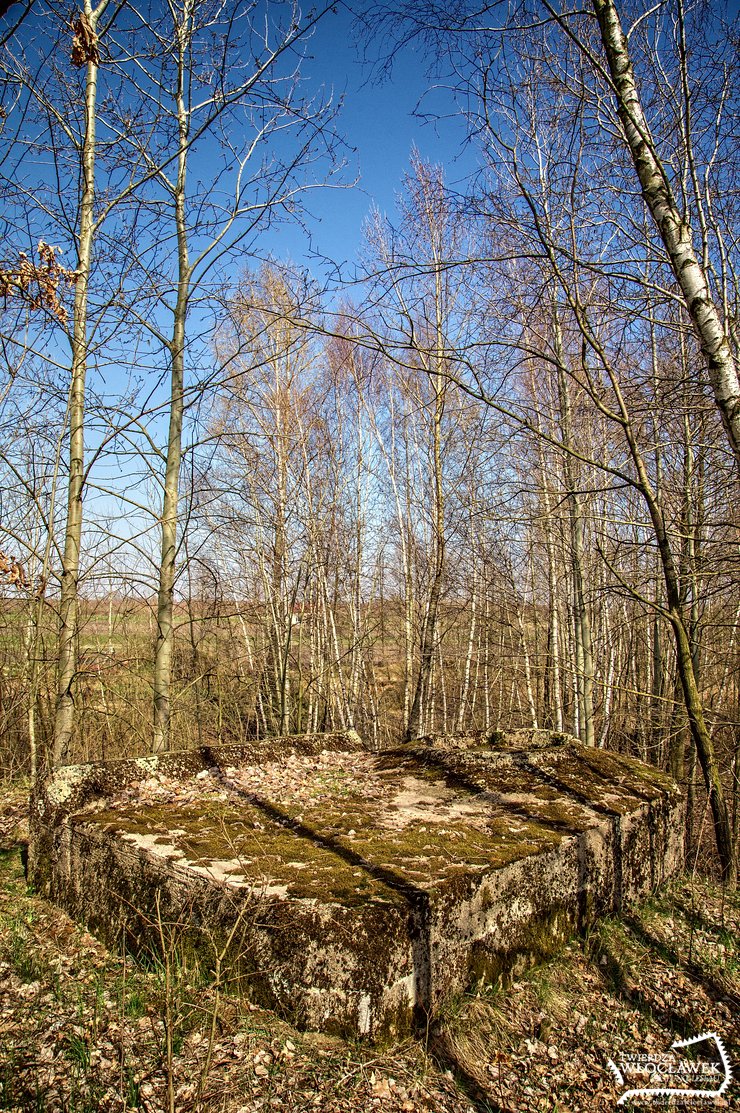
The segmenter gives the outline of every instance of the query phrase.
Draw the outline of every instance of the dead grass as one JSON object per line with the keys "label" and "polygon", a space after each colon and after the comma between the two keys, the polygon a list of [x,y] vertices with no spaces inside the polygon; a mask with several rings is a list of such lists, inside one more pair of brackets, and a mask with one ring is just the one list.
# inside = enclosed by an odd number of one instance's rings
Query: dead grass
{"label": "dead grass", "polygon": [[[620,919],[603,921],[589,938],[572,942],[553,960],[538,967],[503,991],[486,990],[465,1000],[453,1014],[444,1017],[437,1030],[437,1046],[457,1071],[474,1083],[480,1097],[503,1110],[520,1113],[598,1113],[614,1110],[619,1092],[605,1067],[607,1060],[629,1053],[665,1053],[673,1041],[713,1031],[723,1038],[733,1064],[740,1067],[740,900],[700,877],[684,877]],[[714,1100],[711,1108],[732,1108],[739,1098],[737,1080],[725,1096]]]}
{"label": "dead grass", "polygon": [[258,1110],[316,1110],[320,1113],[351,1113],[381,1109],[393,1113],[472,1113],[474,1108],[449,1076],[433,1062],[421,1042],[413,1040],[384,1050],[297,1031],[274,1014],[218,992],[212,982],[199,982],[183,968],[174,948],[167,961],[135,962],[128,956],[112,954],[57,908],[26,888],[19,848],[0,850],[0,1110],[77,1113],[175,1110],[179,1113],[252,1113]]}
{"label": "dead grass", "polygon": [[[54,906],[26,889],[17,842],[22,838],[25,801],[22,786],[5,792],[0,814],[0,982],[0,1110],[76,1113],[176,1110],[180,1113],[254,1113],[258,1110],[315,1111],[322,1113],[496,1113],[614,1113],[618,1091],[606,1064],[609,1058],[628,1052],[664,1052],[673,1040],[708,1031],[720,1033],[740,1074],[740,899],[697,877],[683,879],[620,920],[605,921],[587,939],[571,943],[557,957],[502,989],[488,989],[453,1000],[425,1038],[382,1049],[297,1031],[274,1014],[217,992],[213,984],[194,981],[180,966],[173,950],[168,971],[157,961],[142,965],[123,955],[113,955]],[[738,1083],[711,1107],[730,1108]]]}

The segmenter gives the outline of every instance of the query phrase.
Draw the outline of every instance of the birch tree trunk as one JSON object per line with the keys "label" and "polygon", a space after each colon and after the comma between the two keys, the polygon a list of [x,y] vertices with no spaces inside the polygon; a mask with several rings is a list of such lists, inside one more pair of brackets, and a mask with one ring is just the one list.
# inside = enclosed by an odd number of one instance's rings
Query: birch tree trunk
{"label": "birch tree trunk", "polygon": [[444,498],[442,476],[441,443],[441,427],[444,408],[444,382],[438,370],[432,376],[434,392],[434,409],[432,435],[433,444],[434,493],[433,547],[434,553],[434,570],[428,603],[422,628],[419,668],[406,730],[406,740],[410,741],[419,735],[423,697],[425,689],[430,686],[434,651],[437,633],[437,620],[444,573],[445,549],[444,522]]}
{"label": "birch tree trunk", "polygon": [[616,382],[612,380],[623,421],[624,432],[637,475],[640,488],[651,518],[661,562],[666,592],[666,614],[673,629],[676,644],[677,666],[691,733],[702,771],[713,820],[715,839],[723,877],[733,887],[737,880],[737,864],[730,817],[712,738],[706,723],[697,675],[698,660],[695,655],[689,626],[686,621],[685,608],[681,597],[679,576],[663,512],[658,503],[630,422],[623,396]]}
{"label": "birch tree trunk", "polygon": [[95,227],[94,205],[95,191],[96,117],[99,54],[97,49],[96,28],[98,20],[107,6],[109,0],[101,0],[96,9],[86,0],[78,23],[84,28],[87,48],[85,92],[85,130],[81,152],[81,190],[75,292],[73,314],[71,382],[69,400],[69,468],[67,510],[61,578],[57,687],[52,754],[53,766],[57,767],[68,759],[75,722],[74,686],[77,670],[79,629],[78,614],[78,594],[83,513],[85,395],[87,368],[87,324],[88,292]]}
{"label": "birch tree trunk", "polygon": [[[477,566],[474,553],[473,552],[472,571],[472,580],[470,611],[470,618],[468,631],[467,648],[464,661],[462,683],[459,698],[458,712],[455,727],[458,733],[462,732],[465,722],[470,684],[472,662],[476,636],[477,632],[478,588]],[[475,527],[471,521],[471,536]],[[472,719],[472,707],[469,713]]]}
{"label": "birch tree trunk", "polygon": [[532,678],[530,656],[524,622],[522,601],[517,600],[517,622],[522,656],[524,661],[525,685],[530,726],[534,729],[539,729],[537,713]]}
{"label": "birch tree trunk", "polygon": [[584,592],[584,523],[574,459],[570,451],[573,447],[571,403],[557,304],[553,298],[553,324],[563,444],[565,448],[564,468],[569,515],[573,588],[576,683],[579,709],[578,735],[588,747],[595,744],[594,733],[593,686],[594,675],[591,624]]}
{"label": "birch tree trunk", "polygon": [[619,117],[645,200],[660,235],[676,280],[680,288],[706,363],[712,389],[739,471],[740,467],[740,379],[737,363],[719,310],[710,290],[705,270],[694,246],[692,230],[679,209],[644,113],[629,53],[628,44],[614,0],[592,0],[614,89]]}
{"label": "birch tree trunk", "polygon": [[178,27],[178,81],[176,97],[178,128],[177,178],[174,187],[174,197],[178,263],[178,282],[170,345],[171,385],[167,456],[165,472],[157,616],[157,631],[153,678],[154,700],[154,720],[153,753],[159,753],[170,749],[171,686],[174,639],[174,592],[176,569],[179,480],[182,455],[182,432],[184,412],[184,359],[191,272],[189,263],[186,206],[187,155],[189,143],[189,113],[186,101],[186,57],[192,24],[193,0],[184,0],[183,17]]}
{"label": "birch tree trunk", "polygon": [[[543,440],[540,435],[536,443],[541,481],[541,490],[544,512],[542,527],[544,531],[547,562],[549,607],[547,656],[544,671],[544,690],[543,697],[545,721],[557,731],[563,732],[563,710],[562,705],[560,647],[561,637],[554,530],[556,519]],[[535,388],[534,371],[529,369],[533,392]],[[539,418],[536,426],[541,433]]]}
{"label": "birch tree trunk", "polygon": [[[422,358],[430,377],[434,394],[434,406],[432,422],[433,490],[433,544],[434,562],[433,575],[421,638],[419,669],[406,731],[406,741],[419,735],[422,701],[425,688],[430,688],[429,695],[433,707],[433,692],[431,688],[433,657],[438,631],[438,614],[445,568],[445,501],[443,485],[442,452],[442,424],[445,406],[446,388],[444,360],[445,340],[445,294],[442,270],[444,229],[440,213],[434,210],[426,191],[422,189],[434,278],[433,351]],[[420,167],[420,184],[424,185],[423,172]]]}
{"label": "birch tree trunk", "polygon": [[[404,667],[402,721],[403,734],[407,732],[411,699],[411,688],[413,676],[413,623],[414,611],[413,550],[411,532],[411,495],[409,445],[409,438],[404,439],[403,499],[398,476],[397,424],[395,394],[392,384],[388,389],[387,403],[388,413],[388,437],[384,436],[378,425],[377,414],[368,400],[365,400],[366,409],[375,441],[385,464],[393,497],[393,503],[398,530],[403,580],[403,655]],[[381,616],[383,608],[381,598]]]}

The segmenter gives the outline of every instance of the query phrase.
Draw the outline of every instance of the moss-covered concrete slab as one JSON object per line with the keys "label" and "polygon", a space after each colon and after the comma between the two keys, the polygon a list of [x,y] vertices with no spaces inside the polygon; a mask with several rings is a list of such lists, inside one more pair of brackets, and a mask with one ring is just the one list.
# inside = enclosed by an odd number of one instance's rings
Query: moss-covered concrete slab
{"label": "moss-covered concrete slab", "polygon": [[399,1033],[438,1010],[444,998],[480,979],[492,979],[550,952],[575,931],[648,891],[681,867],[682,802],[676,786],[660,772],[631,759],[583,747],[569,736],[540,732],[421,739],[414,745],[380,753],[369,753],[355,733],[267,740],[261,747],[219,747],[132,761],[68,767],[40,787],[31,804],[30,880],[109,942],[154,949],[174,933],[184,949],[210,966],[219,953],[234,985],[307,1027],[377,1037]]}

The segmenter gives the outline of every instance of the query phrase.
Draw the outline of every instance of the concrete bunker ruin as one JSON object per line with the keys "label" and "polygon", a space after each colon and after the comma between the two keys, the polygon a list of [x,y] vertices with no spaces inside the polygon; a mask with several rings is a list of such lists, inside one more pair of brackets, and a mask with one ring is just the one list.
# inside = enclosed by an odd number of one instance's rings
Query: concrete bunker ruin
{"label": "concrete bunker ruin", "polygon": [[285,737],[247,745],[215,747],[145,758],[65,767],[40,786],[31,801],[30,882],[110,944],[155,949],[164,923],[193,957],[209,965],[220,950],[233,987],[301,1026],[340,1034],[383,1038],[407,1032],[417,1020],[433,1016],[449,995],[523,967],[552,952],[571,935],[646,893],[682,867],[682,800],[678,789],[663,773],[634,759],[582,746],[572,737],[542,730],[429,738],[392,750],[372,753],[352,731],[339,734]]}

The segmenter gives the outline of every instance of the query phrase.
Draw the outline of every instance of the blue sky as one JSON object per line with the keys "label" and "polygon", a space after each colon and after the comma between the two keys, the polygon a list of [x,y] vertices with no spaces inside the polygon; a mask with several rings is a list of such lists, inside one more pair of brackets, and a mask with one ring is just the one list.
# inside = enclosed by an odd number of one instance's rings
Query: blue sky
{"label": "blue sky", "polygon": [[[453,106],[451,93],[432,89],[425,58],[409,46],[399,53],[390,75],[380,78],[363,56],[377,57],[381,44],[355,42],[352,16],[342,8],[325,18],[312,38],[302,70],[308,88],[327,87],[345,102],[336,126],[354,152],[350,154],[345,180],[359,179],[353,188],[316,191],[309,204],[315,219],[309,223],[313,246],[299,227],[286,225],[272,230],[264,237],[263,248],[278,258],[289,257],[299,263],[306,261],[311,248],[337,262],[352,262],[362,242],[362,225],[373,204],[392,218],[395,195],[399,192],[414,144],[426,160],[444,164],[448,182],[453,185],[470,168],[471,152],[463,152],[466,129],[462,117],[449,115]],[[444,118],[432,123],[416,118],[414,113],[421,101],[426,111],[436,110]]]}
{"label": "blue sky", "polygon": [[[363,223],[374,205],[394,220],[394,201],[402,186],[414,145],[426,160],[443,164],[450,185],[460,180],[473,155],[461,157],[467,130],[461,116],[450,117],[453,97],[440,91],[431,94],[427,60],[410,46],[399,52],[391,71],[380,77],[371,64],[382,52],[381,42],[357,42],[354,16],[341,4],[321,21],[306,48],[298,97],[318,94],[322,87],[344,103],[335,125],[348,144],[345,188],[318,189],[311,193],[304,228],[296,221],[274,222],[235,251],[228,268],[235,283],[244,267],[265,256],[308,266],[318,280],[337,279],[332,267],[320,264],[318,254],[342,265],[344,276],[349,278],[363,240]],[[145,390],[154,389],[154,399],[163,409],[148,416],[148,433],[160,442],[165,436],[168,394],[165,353],[142,343],[132,354],[125,346],[130,338],[126,329],[120,334],[125,348],[99,352],[90,361],[90,384],[115,402],[127,389],[131,374],[142,379]],[[146,484],[128,473],[128,466],[116,445],[112,453],[96,462],[86,498],[90,522],[96,513],[117,518],[121,532],[135,533],[151,523],[129,505],[122,514],[113,496],[95,489],[96,481],[109,491],[119,489],[140,503],[148,500]],[[209,317],[200,336],[199,308],[195,304],[190,320],[189,382],[208,369],[213,360]],[[197,180],[207,184],[212,173],[208,140],[193,151],[189,182],[194,193]],[[34,8],[21,30],[32,55],[49,33]],[[90,412],[87,436],[88,462],[107,429],[105,413],[98,419]],[[41,235],[49,242],[58,243],[59,226],[44,224],[45,211],[41,205],[29,241]],[[53,333],[45,345],[64,367],[69,358],[65,341]],[[27,170],[54,190],[55,178],[43,161]],[[100,77],[100,97],[114,96],[112,80],[103,66]],[[419,106],[443,118],[427,123],[413,114]],[[163,249],[162,264],[167,273],[174,266],[170,231],[169,254]],[[289,3],[275,0],[272,10],[283,20],[290,9]],[[165,333],[172,326],[166,313],[161,322]],[[70,243],[64,260],[74,257]],[[101,124],[98,135],[105,140],[106,132]],[[166,274],[170,290],[174,272]],[[318,179],[326,168],[316,165]],[[354,0],[356,9],[366,0]],[[71,189],[70,209],[76,196]],[[24,229],[12,228],[13,237]]]}
{"label": "blue sky", "polygon": [[[401,189],[413,144],[427,161],[443,163],[450,185],[462,178],[466,162],[469,169],[472,154],[460,159],[466,132],[464,121],[453,114],[453,98],[444,90],[431,91],[427,60],[411,46],[398,51],[392,71],[380,77],[370,62],[382,56],[384,42],[358,41],[357,25],[352,13],[341,0],[335,9],[320,20],[312,38],[305,45],[306,55],[301,66],[300,97],[321,91],[322,87],[344,102],[335,127],[347,144],[348,163],[344,177],[349,188],[316,189],[308,200],[309,215],[305,229],[294,223],[275,224],[264,232],[255,246],[258,253],[303,264],[311,261],[313,251],[341,263],[354,261],[362,240],[363,222],[374,203],[392,218],[395,194]],[[48,33],[33,8],[20,30],[32,52]],[[275,0],[264,8],[282,23],[291,7],[286,0]],[[205,164],[191,176],[209,179],[207,143],[201,143],[196,158],[205,158]],[[59,235],[44,225],[31,229],[31,241],[40,236],[56,243]],[[419,105],[441,118],[434,122],[425,122],[413,114]],[[368,0],[350,0],[355,10],[361,11]],[[106,92],[106,73],[101,71],[101,100]],[[37,167],[42,179],[47,175],[43,166]],[[310,269],[321,271],[320,265],[314,261]]]}

